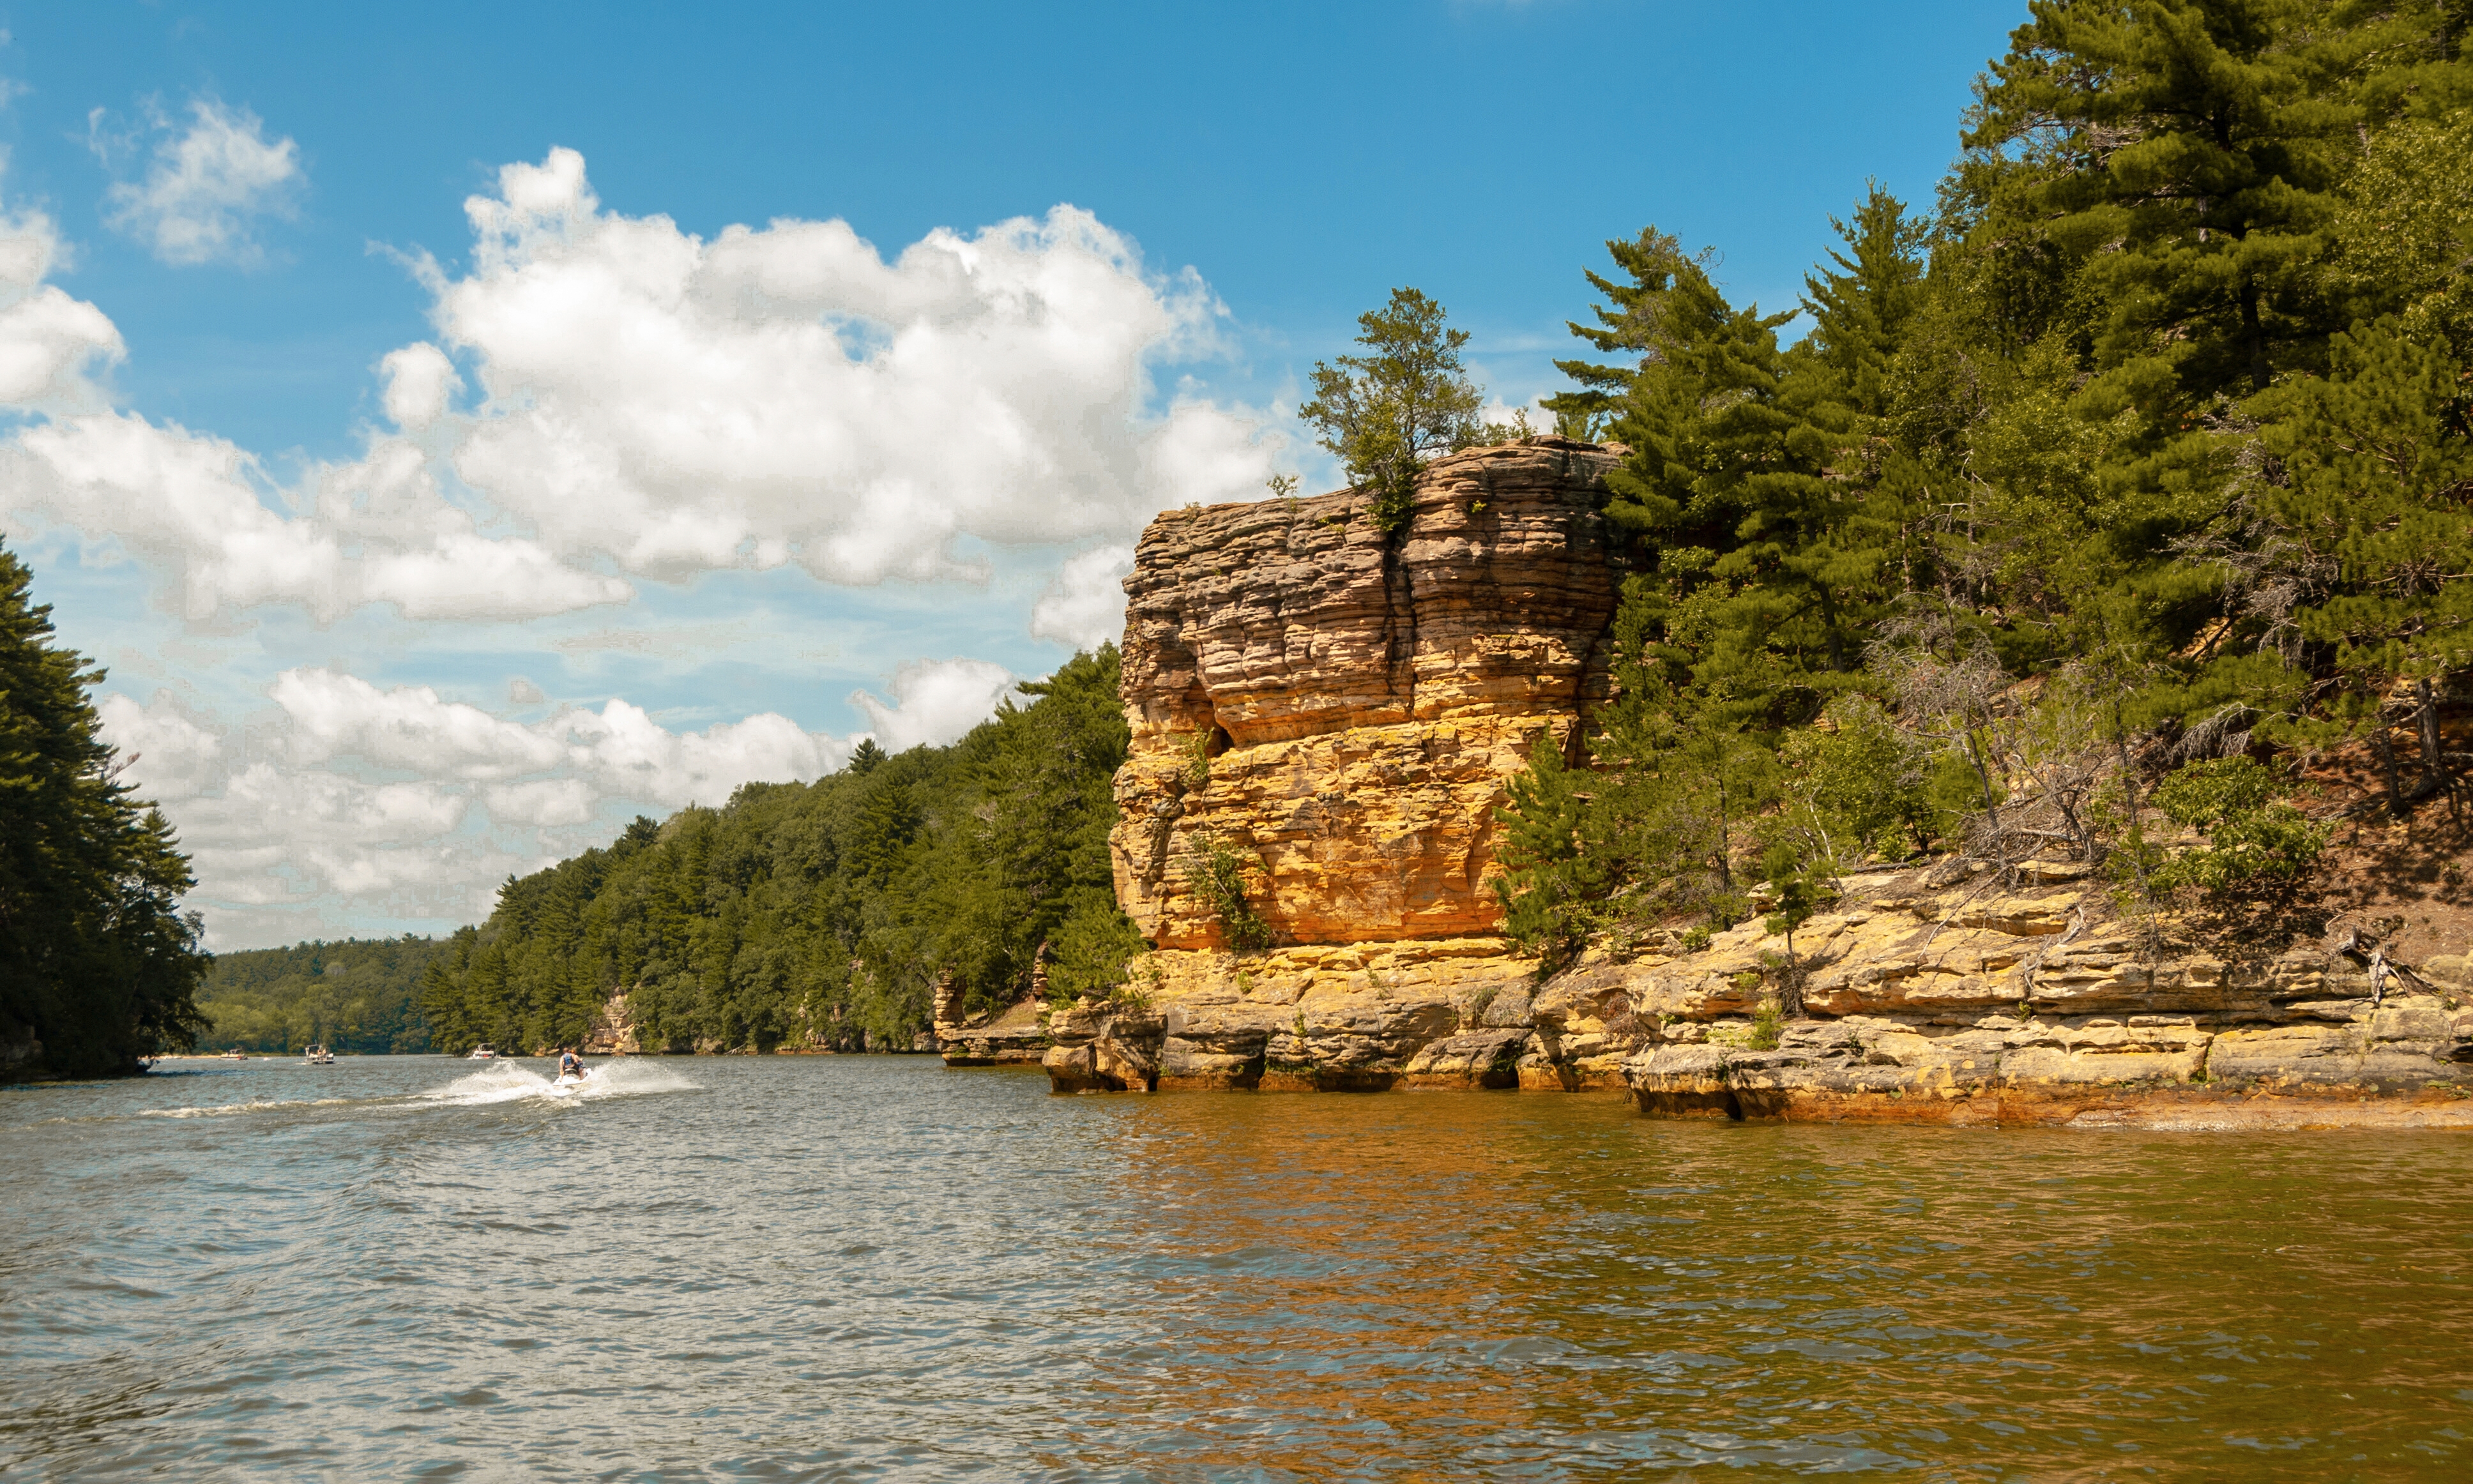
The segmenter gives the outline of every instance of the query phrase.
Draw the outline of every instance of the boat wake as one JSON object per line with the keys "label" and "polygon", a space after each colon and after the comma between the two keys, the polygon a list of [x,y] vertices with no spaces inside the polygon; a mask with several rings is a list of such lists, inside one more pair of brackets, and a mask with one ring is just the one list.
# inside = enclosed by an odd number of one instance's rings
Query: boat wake
{"label": "boat wake", "polygon": [[288,1099],[260,1098],[247,1102],[214,1106],[136,1110],[136,1116],[146,1117],[195,1118],[256,1113],[282,1112],[309,1108],[326,1107],[371,1101],[367,1099],[330,1097],[316,1099]]}
{"label": "boat wake", "polygon": [[497,1061],[443,1088],[418,1095],[419,1102],[458,1106],[483,1106],[529,1099],[577,1101],[695,1090],[698,1086],[667,1067],[624,1059],[594,1065],[581,1083],[564,1087],[529,1068]]}
{"label": "boat wake", "polygon": [[182,1119],[281,1113],[346,1106],[402,1111],[430,1107],[472,1107],[530,1100],[548,1102],[598,1101],[611,1098],[695,1090],[700,1086],[664,1066],[622,1059],[592,1067],[582,1083],[562,1087],[537,1072],[508,1062],[494,1062],[444,1087],[421,1092],[360,1098],[280,1099],[267,1096],[225,1105],[139,1110],[136,1116]]}

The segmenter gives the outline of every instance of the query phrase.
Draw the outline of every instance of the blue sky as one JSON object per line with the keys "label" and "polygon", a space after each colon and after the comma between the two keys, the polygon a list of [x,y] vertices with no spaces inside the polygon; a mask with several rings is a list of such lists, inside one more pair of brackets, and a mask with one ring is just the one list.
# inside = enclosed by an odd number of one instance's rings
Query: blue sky
{"label": "blue sky", "polygon": [[[199,904],[219,945],[453,925],[485,910],[491,883],[745,778],[828,770],[856,734],[941,741],[982,712],[1008,677],[1035,676],[1099,633],[1130,537],[1163,506],[1248,495],[1274,469],[1334,476],[1292,426],[1295,386],[1395,284],[1417,284],[1449,304],[1483,383],[1515,406],[1551,390],[1604,239],[1657,226],[1719,251],[1730,294],[1784,308],[1868,177],[1920,202],[1951,156],[1971,81],[2021,15],[2012,4],[1677,6],[1561,0],[1229,7],[224,6],[0,6],[4,236],[29,263],[0,307],[0,373],[22,351],[0,456],[0,514],[69,641],[111,665],[106,715],[199,857]],[[875,252],[808,226],[840,221]]]}

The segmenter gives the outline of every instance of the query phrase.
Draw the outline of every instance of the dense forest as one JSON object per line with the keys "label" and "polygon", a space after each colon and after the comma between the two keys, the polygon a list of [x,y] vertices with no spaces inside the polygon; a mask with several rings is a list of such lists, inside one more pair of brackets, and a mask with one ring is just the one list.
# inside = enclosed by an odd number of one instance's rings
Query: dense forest
{"label": "dense forest", "polygon": [[[2300,879],[2328,834],[2281,799],[2317,760],[2349,750],[2383,779],[2386,810],[2460,793],[2439,719],[2473,636],[2473,73],[2464,3],[2232,2],[2125,7],[2037,2],[1963,120],[1962,154],[1923,210],[1875,187],[1856,203],[1794,311],[1732,303],[1701,252],[1652,227],[1612,249],[1570,393],[1549,401],[1565,431],[1628,444],[1605,513],[1632,561],[1617,622],[1620,696],[1572,756],[1542,753],[1513,789],[1505,898],[1515,932],[1552,954],[1604,934],[1741,921],[1756,900],[1789,929],[1851,864],[1930,849],[2005,861],[2059,842],[2112,869],[2130,905]],[[2148,827],[2199,837],[2196,848],[2158,852]]]}
{"label": "dense forest", "polygon": [[125,764],[102,739],[89,691],[104,676],[76,652],[54,645],[49,608],[33,603],[30,572],[14,555],[0,548],[0,1080],[126,1074],[157,1051],[190,1048],[203,1025],[193,993],[207,965],[197,918],[178,911],[179,897],[193,883],[165,819],[119,778]]}
{"label": "dense forest", "polygon": [[504,885],[490,920],[454,935],[422,984],[421,1005],[434,1044],[453,1052],[485,1041],[512,1050],[577,1041],[601,1017],[608,995],[626,989],[631,1017],[645,1049],[905,1046],[927,1022],[934,980],[949,970],[973,1006],[1011,1000],[1026,991],[1043,943],[1059,988],[1107,992],[1140,941],[1114,901],[1105,836],[1116,816],[1109,782],[1130,741],[1117,701],[1118,655],[1108,646],[1071,660],[952,745],[887,754],[866,742],[843,770],[810,784],[747,784],[721,808],[689,808],[660,824],[640,817],[612,845]]}
{"label": "dense forest", "polygon": [[398,939],[311,942],[287,947],[218,953],[198,995],[199,1009],[210,1023],[201,1037],[210,1046],[294,1053],[315,1043],[348,1054],[413,1054],[429,1050],[429,1037],[417,995],[429,968],[448,951],[445,942],[408,934]]}

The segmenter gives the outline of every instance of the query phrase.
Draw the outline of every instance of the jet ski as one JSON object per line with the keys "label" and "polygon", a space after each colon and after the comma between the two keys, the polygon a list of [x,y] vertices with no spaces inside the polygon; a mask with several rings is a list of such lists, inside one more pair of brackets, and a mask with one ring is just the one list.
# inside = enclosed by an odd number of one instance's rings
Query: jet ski
{"label": "jet ski", "polygon": [[547,1090],[553,1095],[563,1096],[573,1095],[588,1083],[594,1072],[588,1068],[581,1072],[564,1072],[547,1085]]}

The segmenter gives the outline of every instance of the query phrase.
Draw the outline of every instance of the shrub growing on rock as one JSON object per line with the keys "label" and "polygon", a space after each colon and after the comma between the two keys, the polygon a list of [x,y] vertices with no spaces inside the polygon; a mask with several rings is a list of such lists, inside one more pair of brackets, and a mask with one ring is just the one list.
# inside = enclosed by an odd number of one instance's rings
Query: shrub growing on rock
{"label": "shrub growing on rock", "polygon": [[2277,799],[2278,779],[2247,755],[2192,763],[2160,781],[2153,793],[2153,804],[2174,823],[2203,830],[2207,843],[2171,855],[2155,867],[2151,878],[2159,892],[2192,891],[2209,898],[2291,888],[2315,871],[2333,827],[2312,822],[2300,810]]}

